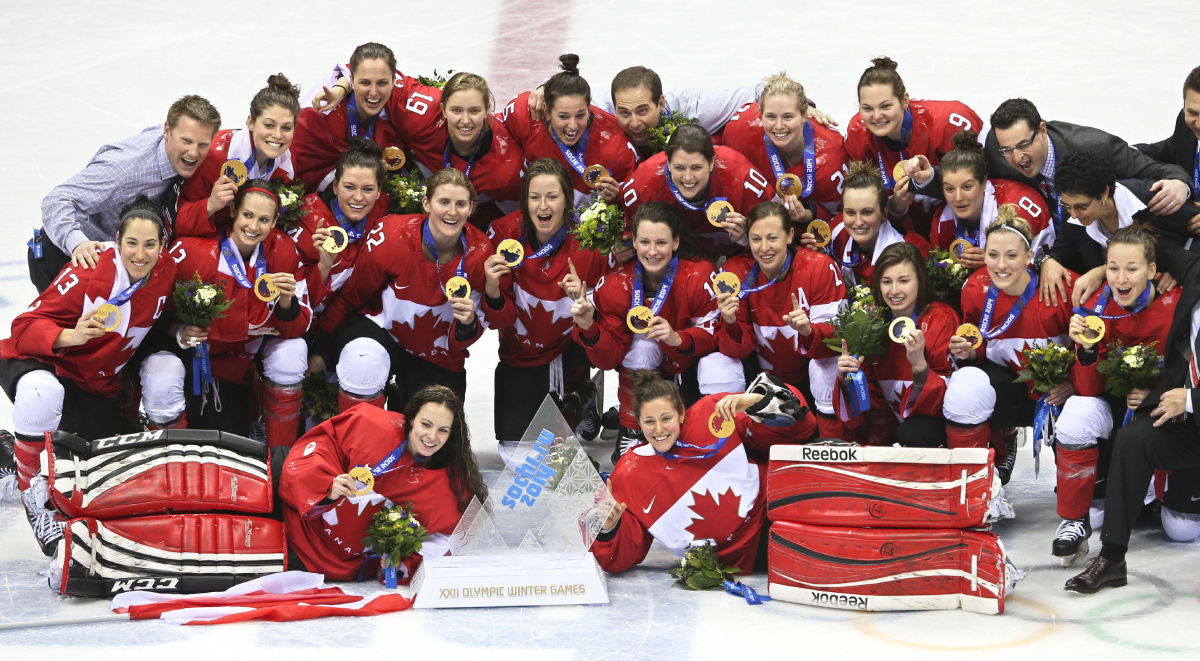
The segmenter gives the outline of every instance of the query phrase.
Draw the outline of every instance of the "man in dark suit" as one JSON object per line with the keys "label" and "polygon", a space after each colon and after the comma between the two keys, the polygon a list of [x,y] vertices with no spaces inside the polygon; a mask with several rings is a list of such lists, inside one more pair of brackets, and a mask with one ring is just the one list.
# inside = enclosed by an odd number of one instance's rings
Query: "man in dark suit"
{"label": "man in dark suit", "polygon": [[[1196,67],[1188,75],[1183,86],[1183,108],[1178,115],[1174,132],[1169,138],[1152,144],[1140,144],[1136,146],[1139,151],[1156,161],[1176,165],[1193,174],[1192,183],[1193,189],[1200,188],[1196,181],[1197,173],[1198,136],[1200,136],[1200,67]],[[1200,191],[1192,190],[1194,197]]]}
{"label": "man in dark suit", "polygon": [[1200,255],[1175,248],[1166,251],[1164,267],[1184,286],[1164,351],[1165,364],[1156,388],[1146,397],[1135,418],[1118,432],[1109,469],[1101,550],[1084,571],[1067,582],[1064,589],[1084,593],[1093,593],[1105,587],[1118,587],[1126,584],[1127,570],[1125,559],[1132,527],[1141,509],[1154,471],[1200,467],[1200,373],[1197,369],[1196,351],[1200,319]]}

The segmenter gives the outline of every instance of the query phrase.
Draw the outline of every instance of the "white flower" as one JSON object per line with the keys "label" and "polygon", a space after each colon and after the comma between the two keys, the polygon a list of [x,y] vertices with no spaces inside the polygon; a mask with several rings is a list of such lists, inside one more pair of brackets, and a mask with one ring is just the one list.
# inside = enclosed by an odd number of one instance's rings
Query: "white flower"
{"label": "white flower", "polygon": [[281,201],[282,205],[286,207],[290,207],[294,205],[298,200],[297,194],[290,192],[284,192],[281,196]]}
{"label": "white flower", "polygon": [[204,287],[197,290],[197,295],[201,302],[206,305],[212,302],[216,294],[215,290],[209,287]]}
{"label": "white flower", "polygon": [[1125,365],[1133,369],[1139,369],[1142,367],[1143,361],[1139,355],[1132,351],[1129,351],[1123,356],[1122,360]]}

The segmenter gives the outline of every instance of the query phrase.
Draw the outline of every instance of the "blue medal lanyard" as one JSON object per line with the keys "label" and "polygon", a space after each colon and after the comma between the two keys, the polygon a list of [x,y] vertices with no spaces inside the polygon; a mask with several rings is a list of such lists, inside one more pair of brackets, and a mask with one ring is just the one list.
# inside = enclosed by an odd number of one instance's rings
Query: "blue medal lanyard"
{"label": "blue medal lanyard", "polygon": [[759,264],[756,262],[747,275],[738,294],[739,299],[743,299],[752,293],[756,293],[769,287],[777,282],[779,278],[788,273],[793,257],[793,252],[789,250],[784,264],[779,276],[761,285],[755,286],[758,277],[761,269]]}
{"label": "blue medal lanyard", "polygon": [[[472,170],[474,161],[484,134],[486,131],[486,127],[480,129],[480,133],[473,146],[464,171],[464,176],[469,180]],[[447,137],[444,150],[444,168],[451,168],[453,152],[452,147],[452,141]]]}
{"label": "blue medal lanyard", "polygon": [[[221,251],[236,281],[245,289],[252,289],[254,285],[246,273],[243,261],[239,253],[233,245],[230,234],[226,233],[221,239]],[[258,255],[255,267],[255,280],[267,272],[265,261],[265,251],[260,244],[258,248]]]}
{"label": "blue medal lanyard", "polygon": [[349,137],[353,138],[362,135],[369,140],[373,139],[373,135],[375,127],[375,117],[370,121],[364,135],[360,129],[357,109],[356,94],[352,93],[348,100],[347,111],[347,120],[349,132]]}
{"label": "blue medal lanyard", "polygon": [[146,276],[133,283],[114,297],[108,300],[107,303],[117,307],[120,307],[130,300],[133,295],[138,291],[148,278],[150,276]]}
{"label": "blue medal lanyard", "polygon": [[346,231],[349,243],[359,240],[364,234],[365,230],[365,217],[358,227],[345,216],[335,196],[331,203],[331,211],[340,226]]}
{"label": "blue medal lanyard", "polygon": [[[430,219],[427,217],[422,226],[422,239],[425,246],[430,252],[432,256],[440,278],[440,262],[437,249],[429,226]],[[462,251],[459,262],[455,269],[455,275],[459,277],[465,277],[465,272],[464,268],[467,251],[467,243],[464,231],[460,236]]]}
{"label": "blue medal lanyard", "polygon": [[702,452],[703,454],[693,456],[687,455],[681,455],[671,452],[659,452],[655,449],[655,453],[664,458],[669,460],[684,459],[696,460],[709,458],[717,454],[723,447],[728,442],[729,436],[717,438],[715,443],[708,445],[697,445],[685,442],[681,440],[676,440],[675,447],[693,449]]}
{"label": "blue medal lanyard", "polygon": [[[650,307],[652,314],[657,316],[663,306],[675,279],[679,259],[676,254],[671,260],[664,275],[658,291]],[[643,281],[642,266],[640,261],[635,261],[634,278],[631,297],[631,309],[643,305]]]}
{"label": "blue medal lanyard", "polygon": [[1092,308],[1076,307],[1073,312],[1084,316],[1095,316],[1104,319],[1120,319],[1132,316],[1143,310],[1148,303],[1152,284],[1148,283],[1146,287],[1136,300],[1133,309],[1125,314],[1117,315],[1107,315],[1103,314],[1112,296],[1109,284],[1104,285],[1098,297],[1096,302]]}
{"label": "blue medal lanyard", "polygon": [[580,177],[584,177],[587,168],[584,157],[590,138],[589,128],[591,123],[589,118],[588,126],[584,130],[577,143],[573,148],[564,144],[551,127],[547,124],[546,129],[555,143],[559,148],[569,165],[578,173]]}
{"label": "blue medal lanyard", "polygon": [[[896,182],[892,179],[890,170],[886,167],[883,156],[878,143],[878,138],[873,135],[872,137],[876,152],[877,159],[882,179],[886,190],[891,191],[894,187]],[[901,140],[901,148],[899,152],[899,161],[906,160],[903,151],[907,146],[911,136],[913,121],[912,115],[910,109],[905,109],[902,123]]]}
{"label": "blue medal lanyard", "polygon": [[1021,296],[1013,305],[1001,325],[994,330],[990,328],[992,319],[995,309],[996,301],[1000,292],[994,283],[990,284],[980,322],[981,333],[985,339],[993,339],[1004,333],[1016,320],[1036,293],[1038,279],[1032,270],[1026,269],[1031,279]]}
{"label": "blue medal lanyard", "polygon": [[[805,120],[803,126],[803,137],[804,141],[803,160],[805,173],[802,193],[797,197],[802,198],[808,198],[813,190],[815,178],[815,144],[814,132],[810,122]],[[776,181],[782,178],[786,173],[783,160],[778,150],[764,130],[763,138],[770,165]]]}
{"label": "blue medal lanyard", "polygon": [[[723,201],[728,198],[720,197],[707,198],[706,192],[706,201],[700,206],[695,205],[686,200],[673,181],[670,174],[670,168],[669,163],[664,163],[663,172],[666,183],[675,200],[683,207],[689,210],[696,211],[705,211],[709,205],[717,201]],[[712,188],[712,176],[710,171],[710,179],[707,186],[710,192]]]}
{"label": "blue medal lanyard", "polygon": [[[520,264],[512,268],[518,268],[527,260],[539,259],[548,255],[556,251],[565,241],[569,233],[565,223],[554,236],[553,236],[535,252],[525,257]],[[526,237],[523,231],[521,239],[521,244],[526,244]]]}

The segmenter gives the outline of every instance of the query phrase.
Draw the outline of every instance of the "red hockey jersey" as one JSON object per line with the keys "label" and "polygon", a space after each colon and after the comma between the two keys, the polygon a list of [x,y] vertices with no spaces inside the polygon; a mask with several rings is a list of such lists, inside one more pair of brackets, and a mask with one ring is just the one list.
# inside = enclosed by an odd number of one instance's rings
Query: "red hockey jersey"
{"label": "red hockey jersey", "polygon": [[[253,357],[258,351],[265,335],[293,338],[302,336],[308,329],[312,316],[307,289],[293,241],[277,230],[272,231],[241,266],[252,284],[258,276],[256,265],[259,254],[265,254],[266,273],[296,273],[297,286],[293,306],[299,306],[299,313],[294,319],[282,320],[276,312],[277,299],[269,303],[260,300],[251,289],[242,288],[221,251],[221,239],[228,234],[180,238],[171,248],[170,254],[176,265],[178,279],[185,280],[198,273],[203,281],[221,287],[227,300],[233,302],[222,318],[216,319],[208,329],[208,343],[213,373],[217,378],[236,383],[245,383],[253,366]],[[168,310],[175,311],[174,302],[168,298]]]}
{"label": "red hockey jersey", "polygon": [[[1169,292],[1159,295],[1144,309],[1136,314],[1117,319],[1105,319],[1106,329],[1105,335],[1099,344],[1099,354],[1096,361],[1086,367],[1077,360],[1071,369],[1071,379],[1079,395],[1086,396],[1099,396],[1103,393],[1108,377],[1098,372],[1096,367],[1106,356],[1113,342],[1119,341],[1125,347],[1156,342],[1155,349],[1160,356],[1166,354],[1166,344],[1176,306],[1181,295],[1181,289],[1177,287]],[[1126,315],[1130,312],[1122,307],[1111,297],[1101,314],[1108,316]],[[1091,296],[1084,307],[1090,310],[1094,309],[1103,288]]]}
{"label": "red hockey jersey", "polygon": [[[1016,181],[1000,179],[989,179],[986,183],[986,189],[980,224],[982,229],[968,230],[965,237],[980,248],[986,246],[986,229],[997,219],[999,207],[1008,204],[1016,204],[1020,216],[1029,222],[1034,236],[1033,246],[1035,254],[1052,243],[1054,239],[1050,215],[1043,198],[1035,189]],[[958,223],[953,209],[943,201],[933,211],[930,232],[930,246],[947,250],[954,241],[958,239],[957,230]]]}
{"label": "red hockey jersey", "polygon": [[[528,91],[516,97],[505,106],[502,117],[503,123],[529,162],[542,158],[552,158],[566,165],[575,190],[577,203],[592,192],[592,188],[585,183],[579,173],[572,168],[545,123],[533,121],[528,111]],[[604,166],[618,182],[624,181],[632,174],[637,163],[637,152],[612,115],[594,106],[589,106],[593,116],[588,128],[588,144],[583,156],[586,166],[597,164]]]}
{"label": "red hockey jersey", "polygon": [[963,103],[956,101],[912,100],[909,104],[912,120],[912,129],[903,149],[898,152],[889,148],[883,139],[878,138],[871,133],[858,112],[854,115],[847,127],[846,150],[851,161],[866,161],[878,166],[890,181],[895,164],[902,160],[921,155],[926,156],[932,165],[939,165],[941,157],[953,148],[953,137],[959,130],[972,130],[979,133],[984,123],[975,112]]}
{"label": "red hockey jersey", "polygon": [[[824,339],[834,334],[830,323],[846,299],[846,290],[840,269],[828,256],[808,250],[793,250],[793,262],[779,282],[743,298],[739,306],[736,323],[730,325],[720,318],[716,324],[716,336],[721,352],[740,360],[757,349],[759,362],[762,368],[790,384],[797,384],[808,380],[808,364],[811,359],[834,355],[824,344]],[[784,316],[792,312],[792,296],[796,297],[810,319],[813,333],[804,338],[784,320]],[[726,260],[722,270],[732,272],[744,283],[755,262],[748,254]],[[760,276],[754,286],[764,284]]]}
{"label": "red hockey jersey", "polygon": [[[807,120],[807,124],[812,127],[815,149],[815,179],[811,194],[801,201],[818,203],[832,214],[839,212],[842,205],[842,196],[849,160],[842,135],[834,128]],[[757,102],[743,105],[724,127],[722,144],[744,155],[755,168],[767,177],[773,195],[776,179],[764,141],[765,133]],[[807,185],[805,164],[802,159],[784,171],[800,177],[802,189]]]}
{"label": "red hockey jersey", "polygon": [[[711,458],[695,458],[704,452],[676,447],[670,451],[683,456],[671,459],[658,455],[648,443],[631,450],[618,461],[608,484],[615,502],[628,505],[611,540],[594,542],[591,549],[602,569],[611,573],[623,572],[643,561],[654,539],[680,557],[691,547],[713,539],[722,563],[738,567],[740,573],[752,573],[765,517],[764,476],[759,466],[748,458],[745,442],[751,438],[764,448],[776,443],[788,443],[811,435],[811,416],[800,423],[810,427],[802,432],[793,427],[772,427],[753,421],[743,412],[735,418],[735,430]],[[687,410],[679,436],[682,441],[699,446],[711,446],[719,441],[709,429],[709,420],[721,395],[707,395]]]}
{"label": "red hockey jersey", "polygon": [[[860,252],[856,254],[856,246],[843,224],[843,214],[838,214],[830,224],[832,235],[831,243],[827,247],[832,257],[840,265],[845,279],[853,286],[856,277],[858,283],[868,286],[873,275],[873,266],[885,248],[894,243],[907,242],[916,246],[924,258],[928,258],[929,244],[927,240],[910,229],[903,232],[890,222],[884,220],[876,237],[875,244],[869,255]],[[901,226],[908,224],[906,219]]]}
{"label": "red hockey jersey", "polygon": [[[1050,342],[1066,346],[1070,341],[1067,332],[1073,311],[1069,297],[1059,300],[1059,306],[1047,307],[1038,300],[1036,293],[1010,327],[1004,332],[992,339],[984,339],[982,346],[977,349],[978,356],[1007,367],[1015,372],[1023,368],[1028,362],[1021,350]],[[978,269],[964,284],[961,298],[962,316],[964,323],[972,323],[985,332],[999,328],[1019,296],[1014,297],[1000,290],[996,301],[990,329],[984,328],[981,319],[991,280],[986,269]],[[1072,281],[1079,277],[1068,271]]]}
{"label": "red hockey jersey", "polygon": [[[712,255],[731,255],[741,248],[731,241],[728,232],[711,224],[706,217],[707,201],[696,204],[700,209],[691,211],[679,203],[668,186],[664,172],[667,168],[666,152],[660,152],[639,165],[631,178],[622,184],[622,199],[628,224],[630,224],[639,207],[646,202],[659,201],[678,207],[688,221],[700,247]],[[755,169],[745,157],[728,147],[717,146],[707,194],[709,199],[724,198],[731,204],[736,212],[746,216],[758,202],[769,201],[774,194],[774,190],[762,173]]]}
{"label": "red hockey jersey", "polygon": [[593,250],[581,249],[575,236],[570,236],[555,252],[535,260],[528,259],[536,250],[524,233],[522,212],[518,211],[492,223],[489,230],[489,237],[495,246],[507,238],[522,241],[526,260],[500,282],[505,296],[514,307],[516,318],[513,325],[500,329],[499,357],[507,364],[522,367],[548,364],[560,355],[571,341],[570,333],[574,326],[570,312],[573,302],[558,284],[570,273],[569,261],[573,264],[580,279],[592,286],[599,281],[607,270],[608,256]]}
{"label": "red hockey jersey", "polygon": [[[404,441],[404,417],[400,414],[369,406],[358,406],[322,423],[299,439],[284,465],[279,487],[290,548],[301,560],[308,570],[325,574],[330,580],[355,580],[366,556],[363,543],[373,515],[385,506],[411,504],[416,519],[432,534],[450,535],[462,516],[446,469],[428,469],[414,463],[377,476],[372,493],[350,499],[342,498],[332,504],[325,503],[334,479],[356,467],[377,465]],[[400,463],[407,463],[411,458],[406,454]]]}
{"label": "red hockey jersey", "polygon": [[475,335],[464,342],[456,340],[453,310],[444,290],[446,282],[455,275],[459,258],[439,266],[424,256],[422,249],[422,229],[427,216],[415,214],[385,216],[363,239],[366,250],[358,253],[353,273],[323,312],[319,321],[321,328],[332,334],[349,314],[360,312],[389,332],[407,352],[447,369],[463,372],[468,347],[481,337],[484,327],[503,327],[514,323],[513,306],[506,305],[500,310],[491,310],[483,299],[485,280],[483,264],[495,250],[485,235],[469,224],[464,225],[467,247],[463,269],[470,286],[479,324]]}
{"label": "red hockey jersey", "polygon": [[95,267],[90,269],[77,268],[68,264],[46,290],[23,312],[13,319],[11,336],[0,342],[0,359],[18,359],[33,358],[53,366],[58,376],[72,380],[87,392],[106,397],[116,396],[119,386],[118,373],[133,355],[170,300],[176,275],[176,265],[166,254],[162,254],[144,284],[119,308],[121,319],[117,328],[82,345],[55,350],[53,344],[61,330],[75,327],[81,317],[117,296],[132,284],[114,243],[106,243]]}
{"label": "red hockey jersey", "polygon": [[[336,218],[319,193],[305,196],[301,209],[303,216],[298,226],[288,233],[294,241],[305,271],[311,305],[315,312],[319,313],[333,293],[337,292],[353,272],[355,260],[365,240],[365,236],[356,241],[351,241],[341,252],[336,254],[327,280],[322,280],[317,265],[319,258],[318,250],[313,244],[312,236],[318,228],[338,226]],[[374,227],[380,219],[388,214],[389,199],[383,194],[362,222],[364,230]]]}

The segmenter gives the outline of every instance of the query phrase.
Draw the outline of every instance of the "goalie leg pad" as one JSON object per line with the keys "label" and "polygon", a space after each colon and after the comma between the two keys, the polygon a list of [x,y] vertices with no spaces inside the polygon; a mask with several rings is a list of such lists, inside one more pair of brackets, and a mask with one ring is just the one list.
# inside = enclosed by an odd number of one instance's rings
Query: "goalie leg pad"
{"label": "goalie leg pad", "polygon": [[969,425],[964,425],[948,422],[946,426],[946,438],[947,446],[952,449],[965,448],[978,448],[987,449],[990,443],[991,435],[991,427],[987,421],[979,424]]}
{"label": "goalie leg pad", "polygon": [[767,479],[767,507],[771,521],[788,521],[819,525],[882,528],[959,528],[982,525],[997,487],[993,483],[994,470],[990,449],[960,449],[803,445],[799,446],[775,446],[772,450]]}
{"label": "goalie leg pad", "polygon": [[361,396],[353,394],[339,388],[338,403],[339,413],[343,413],[360,404],[366,404],[380,409],[385,408],[386,402],[386,393],[383,391],[370,395]]}
{"label": "goalie leg pad", "polygon": [[301,384],[297,382],[291,385],[281,385],[266,379],[262,387],[263,414],[266,431],[268,446],[272,447],[285,446],[290,447],[298,439],[298,434],[302,389]]}
{"label": "goalie leg pad", "polygon": [[229,514],[176,514],[108,520],[81,518],[70,520],[56,560],[56,570],[49,582],[62,594],[87,597],[110,597],[117,593],[133,590],[187,593],[221,591],[243,582],[286,570],[287,551],[283,523],[266,518]]}
{"label": "goalie leg pad", "polygon": [[89,442],[64,432],[53,432],[46,446],[47,464],[44,468],[49,482],[51,502],[57,510],[70,517],[91,517],[108,518],[157,513],[168,511],[187,512],[219,510],[264,513],[272,511],[271,473],[265,444],[221,431],[182,429],[123,435]]}
{"label": "goalie leg pad", "polygon": [[995,533],[970,530],[899,530],[843,528],[779,522],[771,526],[768,553],[769,590],[771,598],[807,604],[868,611],[961,609],[984,613],[1003,613],[1008,574],[1003,547]]}

